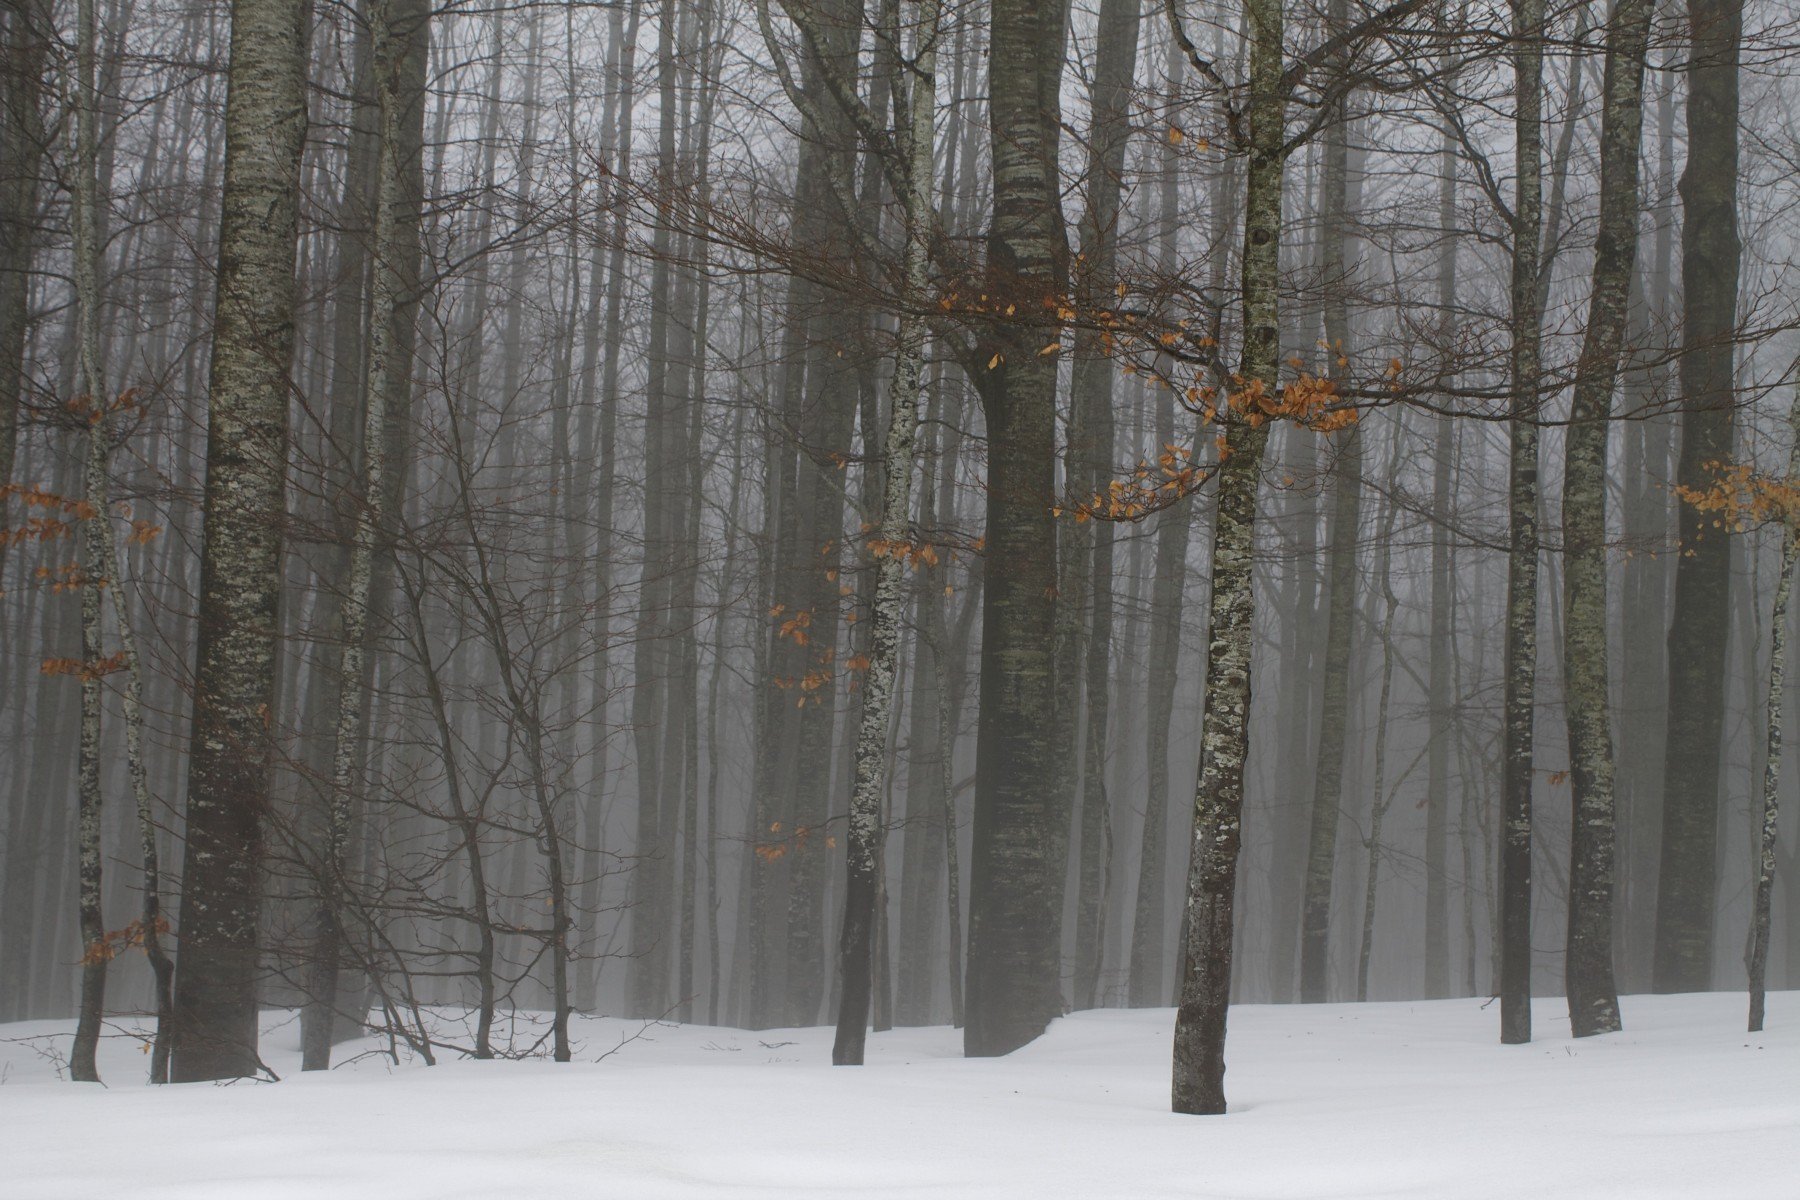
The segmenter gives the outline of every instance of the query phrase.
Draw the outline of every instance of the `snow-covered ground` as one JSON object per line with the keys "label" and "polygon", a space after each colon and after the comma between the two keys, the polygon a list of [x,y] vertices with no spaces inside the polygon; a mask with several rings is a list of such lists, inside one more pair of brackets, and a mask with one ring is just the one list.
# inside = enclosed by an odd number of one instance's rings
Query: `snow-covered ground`
{"label": "snow-covered ground", "polygon": [[297,1025],[273,1013],[264,1056],[284,1082],[140,1087],[146,1059],[130,1037],[109,1038],[101,1053],[107,1088],[58,1083],[52,1051],[66,1052],[66,1024],[43,1022],[0,1027],[0,1195],[10,1200],[123,1197],[139,1200],[381,1200],[792,1197],[1244,1198],[1347,1197],[1492,1198],[1800,1198],[1800,992],[1771,996],[1768,1033],[1745,1035],[1741,994],[1626,998],[1624,1034],[1572,1042],[1561,1000],[1539,1000],[1533,1046],[1496,1045],[1497,1012],[1478,1001],[1235,1008],[1231,1017],[1228,1117],[1174,1117],[1167,1110],[1171,1010],[1080,1013],[1058,1022],[1039,1042],[1003,1060],[961,1060],[959,1034],[944,1027],[874,1035],[866,1068],[829,1067],[830,1030],[748,1031],[582,1019],[577,1063],[454,1061],[429,1069],[368,1056],[323,1076],[298,1073]]}

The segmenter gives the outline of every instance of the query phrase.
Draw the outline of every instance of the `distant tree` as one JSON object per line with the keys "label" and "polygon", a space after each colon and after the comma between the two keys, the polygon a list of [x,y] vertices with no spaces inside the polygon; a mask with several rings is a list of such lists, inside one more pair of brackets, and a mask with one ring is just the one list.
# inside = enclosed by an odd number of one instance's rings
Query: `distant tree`
{"label": "distant tree", "polygon": [[1791,442],[1786,471],[1781,477],[1758,473],[1750,463],[1716,462],[1709,467],[1710,480],[1704,488],[1677,485],[1677,496],[1702,522],[1724,532],[1740,532],[1774,522],[1781,531],[1779,571],[1771,604],[1769,669],[1766,684],[1765,742],[1762,766],[1762,793],[1750,925],[1745,957],[1749,986],[1748,1031],[1762,1031],[1766,1014],[1766,979],[1780,815],[1779,792],[1784,739],[1784,706],[1788,623],[1794,571],[1800,560],[1800,397],[1789,406],[1788,426]]}
{"label": "distant tree", "polygon": [[410,0],[380,0],[372,10],[376,137],[371,247],[373,262],[367,355],[359,406],[362,413],[360,477],[354,490],[361,502],[356,515],[341,618],[338,702],[334,728],[324,855],[321,861],[312,973],[308,983],[308,1019],[303,1026],[303,1070],[328,1068],[343,948],[347,859],[357,803],[358,771],[370,707],[363,687],[374,630],[370,615],[379,598],[378,557],[392,533],[405,465],[402,458],[414,341],[411,323],[417,312],[420,201],[418,188],[423,90],[429,41],[429,10]]}

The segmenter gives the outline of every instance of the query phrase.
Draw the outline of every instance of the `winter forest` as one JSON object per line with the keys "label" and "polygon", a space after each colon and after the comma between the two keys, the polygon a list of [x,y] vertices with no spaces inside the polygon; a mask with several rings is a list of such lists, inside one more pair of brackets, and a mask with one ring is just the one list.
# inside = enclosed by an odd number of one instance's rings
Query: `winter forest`
{"label": "winter forest", "polygon": [[[851,1141],[943,1087],[937,1193],[984,1195],[965,1118],[994,1100],[1040,1137],[1158,1139],[1116,1195],[1147,1196],[1233,1140],[1167,1112],[1277,1118],[1278,1099],[1323,1106],[1302,1143],[1369,1102],[1284,1043],[1393,1075],[1432,1129],[1490,1081],[1493,1104],[1546,1105],[1544,1041],[1581,1076],[1567,1112],[1645,1103],[1678,1062],[1707,1140],[1648,1152],[1647,1180],[1800,1130],[1800,879],[1783,673],[1800,536],[1799,11],[1770,0],[662,0],[4,0],[0,30],[0,1083],[243,1081],[232,1090],[145,1089],[108,1111],[85,1089],[0,1087],[0,1109],[38,1130],[15,1196],[190,1194],[204,1121],[370,1123],[401,1076],[419,1103],[561,1112],[606,1101],[645,1126],[708,1093],[724,1114],[784,1104],[814,1136]],[[757,1194],[891,1194],[795,1147],[790,1164],[715,1170]],[[47,1160],[132,1123],[191,1153],[103,1172]],[[1044,1116],[1028,1093],[1101,1062],[1138,1107]],[[589,1162],[583,1195],[710,1196]],[[1481,1168],[1417,1194],[1562,1194]],[[381,1195],[525,1195],[530,1173],[394,1190]],[[1055,1175],[1019,1195],[1114,1195]],[[1358,1194],[1400,1194],[1403,1176],[1374,1171]]]}

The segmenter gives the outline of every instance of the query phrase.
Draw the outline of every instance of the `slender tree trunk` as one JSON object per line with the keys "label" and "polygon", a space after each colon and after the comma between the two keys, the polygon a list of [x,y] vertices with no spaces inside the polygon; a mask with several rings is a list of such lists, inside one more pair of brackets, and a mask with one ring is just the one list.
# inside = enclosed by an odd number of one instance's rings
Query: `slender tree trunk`
{"label": "slender tree trunk", "polygon": [[100,353],[100,273],[102,250],[99,240],[98,111],[96,84],[97,26],[93,0],[77,0],[76,58],[75,169],[72,211],[79,393],[75,410],[87,423],[84,493],[92,512],[81,534],[81,717],[78,741],[78,912],[83,954],[78,1022],[70,1058],[70,1077],[78,1082],[100,1082],[95,1059],[103,1016],[107,968],[114,951],[107,939],[103,909],[102,780],[101,744],[104,685],[101,591],[110,569],[103,557],[105,534],[96,528],[109,520],[106,480],[111,399],[106,393]]}
{"label": "slender tree trunk", "polygon": [[[1386,783],[1386,759],[1391,695],[1396,654],[1394,644],[1395,623],[1399,604],[1392,577],[1392,541],[1399,505],[1390,500],[1386,503],[1377,540],[1379,558],[1374,574],[1382,590],[1383,612],[1380,623],[1382,664],[1373,753],[1370,818],[1365,845],[1367,855],[1356,988],[1357,1002],[1367,1002],[1368,996],[1379,887],[1383,823],[1393,798]],[[1384,477],[1396,478],[1407,433],[1403,424],[1396,428],[1394,448]]]}
{"label": "slender tree trunk", "polygon": [[[1246,769],[1250,748],[1254,529],[1260,473],[1269,425],[1234,419],[1225,411],[1214,528],[1205,705],[1186,898],[1183,976],[1174,1038],[1172,1108],[1181,1114],[1224,1114],[1224,1050],[1233,961],[1234,912]],[[1242,269],[1243,337],[1240,376],[1274,390],[1279,376],[1279,264],[1285,148],[1282,0],[1249,0],[1248,144]]]}
{"label": "slender tree trunk", "polygon": [[[1080,825],[1074,1001],[1077,1008],[1094,1008],[1101,1000],[1099,985],[1105,953],[1106,895],[1112,847],[1110,801],[1105,787],[1112,675],[1114,532],[1111,522],[1099,521],[1087,526],[1088,625],[1083,640],[1083,682],[1063,681],[1066,693],[1081,687],[1085,694],[1080,785]],[[1130,132],[1129,99],[1135,76],[1141,0],[1104,0],[1098,13],[1092,125],[1087,168],[1087,205],[1079,225],[1079,286],[1084,307],[1092,311],[1111,307],[1117,264],[1121,197]],[[1104,491],[1112,475],[1114,454],[1113,367],[1098,331],[1082,328],[1074,338],[1070,458],[1077,470],[1072,481],[1085,495]]]}
{"label": "slender tree trunk", "polygon": [[1541,346],[1540,244],[1542,224],[1542,66],[1545,17],[1542,0],[1520,0],[1514,9],[1515,133],[1517,176],[1511,222],[1511,407],[1508,497],[1509,525],[1503,700],[1500,999],[1502,1043],[1519,1044],[1531,1041],[1531,884],[1533,757],[1537,639],[1538,390]]}
{"label": "slender tree trunk", "polygon": [[[1168,951],[1166,883],[1169,829],[1169,754],[1181,652],[1181,627],[1188,573],[1187,558],[1195,504],[1189,497],[1156,517],[1154,581],[1151,588],[1149,645],[1146,675],[1145,722],[1146,785],[1144,822],[1139,852],[1139,871],[1133,916],[1128,1000],[1133,1007],[1159,1007],[1170,999],[1164,962]],[[1172,139],[1164,138],[1160,152],[1161,179],[1158,218],[1160,273],[1171,278],[1178,268],[1179,162]],[[1156,447],[1176,442],[1174,391],[1168,388],[1159,393],[1156,417]],[[1179,49],[1170,41],[1167,68],[1171,81],[1180,79]],[[1215,198],[1215,219],[1222,204]]]}
{"label": "slender tree trunk", "polygon": [[905,603],[905,571],[912,551],[909,525],[919,404],[923,383],[927,326],[921,314],[930,283],[937,47],[940,18],[939,0],[928,0],[920,7],[907,110],[897,129],[904,166],[902,274],[903,286],[889,422],[882,448],[883,493],[878,540],[873,545],[877,569],[869,663],[865,676],[846,843],[845,913],[840,944],[841,994],[833,1052],[833,1065],[862,1065],[872,979],[871,958],[883,847],[881,801],[884,776],[892,771],[889,744],[899,643]]}
{"label": "slender tree trunk", "polygon": [[[631,711],[637,758],[637,814],[631,926],[631,1012],[638,1017],[661,1018],[670,1012],[669,949],[673,822],[662,809],[666,773],[680,769],[660,753],[666,740],[664,692],[672,662],[669,648],[672,554],[679,511],[674,494],[680,489],[679,468],[671,441],[673,393],[671,353],[674,232],[670,220],[658,219],[654,232],[646,395],[643,526],[644,553],[639,585],[640,594]],[[673,184],[677,165],[677,8],[668,5],[658,24],[658,171]]]}
{"label": "slender tree trunk", "polygon": [[[914,652],[908,722],[904,830],[902,840],[901,915],[896,982],[895,1022],[906,1027],[931,1023],[940,960],[941,898],[945,862],[939,760],[947,751],[938,738],[939,656],[944,649],[935,636],[942,626],[943,584],[937,574],[920,573],[914,588]],[[930,400],[921,430],[918,529],[929,532],[938,526],[936,496],[938,478],[934,464],[942,443],[934,435],[944,422],[946,385],[941,370],[927,384]]]}
{"label": "slender tree trunk", "polygon": [[[101,745],[103,698],[101,619],[99,537],[87,529],[82,537],[82,615],[81,718],[78,739],[78,923],[82,948],[80,993],[77,1024],[70,1056],[70,1078],[77,1082],[100,1082],[95,1059],[103,1020],[107,968],[114,951],[107,939],[103,909],[103,880]],[[90,480],[105,469],[104,420],[101,416],[89,433],[88,473]],[[93,520],[105,520],[104,511]]]}
{"label": "slender tree trunk", "polygon": [[1574,1036],[1617,1031],[1620,1027],[1612,958],[1615,821],[1607,614],[1606,453],[1612,405],[1628,318],[1630,283],[1635,270],[1640,206],[1638,187],[1644,59],[1653,7],[1650,0],[1617,0],[1608,29],[1601,132],[1600,221],[1594,257],[1592,293],[1567,434],[1563,494],[1565,621],[1565,697],[1573,794],[1568,933],[1567,994]]}
{"label": "slender tree trunk", "polygon": [[[1771,644],[1767,688],[1765,746],[1762,779],[1762,807],[1758,843],[1757,867],[1751,913],[1751,934],[1746,958],[1749,992],[1748,1032],[1764,1030],[1766,974],[1770,938],[1772,898],[1780,814],[1779,799],[1780,769],[1783,745],[1785,662],[1790,599],[1795,568],[1800,561],[1800,526],[1791,515],[1783,519],[1779,573],[1771,609]],[[1785,482],[1791,487],[1800,474],[1800,396],[1790,405],[1789,430],[1792,441]]]}
{"label": "slender tree trunk", "polygon": [[[1339,437],[1333,470],[1334,485],[1320,735],[1315,772],[1302,917],[1301,1001],[1315,1004],[1329,998],[1331,917],[1349,716],[1349,686],[1356,607],[1362,480],[1362,430],[1353,425]],[[1346,377],[1342,364],[1350,352],[1349,302],[1356,267],[1349,254],[1352,184],[1350,173],[1350,115],[1348,101],[1340,99],[1324,142],[1321,184],[1323,322],[1329,374],[1341,386]],[[1348,21],[1346,0],[1334,0],[1327,28],[1340,30]]]}
{"label": "slender tree trunk", "polygon": [[[1430,562],[1431,616],[1428,674],[1427,792],[1424,861],[1426,884],[1424,947],[1424,994],[1427,999],[1450,996],[1450,907],[1447,844],[1450,806],[1449,761],[1453,732],[1451,719],[1454,700],[1450,686],[1451,660],[1457,651],[1451,636],[1454,550],[1449,526],[1452,500],[1451,479],[1456,433],[1453,419],[1447,414],[1437,417],[1433,466],[1432,525]],[[1447,132],[1440,154],[1439,223],[1446,239],[1439,260],[1437,299],[1444,327],[1439,341],[1445,353],[1453,351],[1458,325],[1455,314],[1459,239],[1451,232],[1457,227],[1457,149],[1453,137]]]}
{"label": "slender tree trunk", "polygon": [[319,940],[308,997],[311,1020],[305,1024],[302,1070],[328,1069],[345,932],[343,924],[349,885],[347,855],[359,800],[356,794],[360,750],[367,744],[369,704],[365,684],[373,631],[370,619],[379,542],[388,533],[397,492],[388,475],[403,465],[389,461],[393,401],[405,397],[411,370],[411,336],[398,325],[407,308],[408,265],[417,261],[418,207],[407,184],[409,165],[416,170],[416,156],[403,138],[406,113],[416,102],[411,68],[423,69],[430,13],[413,0],[378,0],[371,15],[374,25],[372,61],[377,93],[375,191],[372,218],[373,279],[366,369],[362,391],[360,506],[356,514],[341,622],[341,643],[337,675],[341,683],[335,721],[325,853],[320,874]]}
{"label": "slender tree trunk", "polygon": [[42,79],[54,33],[50,8],[44,0],[21,0],[0,11],[0,150],[0,487],[13,481],[19,405],[24,390],[31,274],[38,238],[39,175],[46,142],[41,104],[46,90]]}

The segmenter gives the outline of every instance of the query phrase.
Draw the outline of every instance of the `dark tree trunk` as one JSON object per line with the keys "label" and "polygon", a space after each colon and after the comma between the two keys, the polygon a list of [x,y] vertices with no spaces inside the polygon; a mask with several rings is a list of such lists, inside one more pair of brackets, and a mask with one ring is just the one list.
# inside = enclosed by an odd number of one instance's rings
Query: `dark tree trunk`
{"label": "dark tree trunk", "polygon": [[38,238],[39,175],[46,142],[41,104],[47,91],[42,74],[50,60],[49,47],[54,33],[49,5],[42,0],[23,0],[0,11],[0,487],[13,481],[18,407],[24,389],[31,275]]}
{"label": "dark tree trunk", "polygon": [[[1301,1000],[1309,1004],[1329,999],[1331,915],[1344,782],[1344,763],[1350,711],[1349,687],[1357,600],[1362,478],[1362,435],[1354,425],[1338,438],[1332,473],[1334,490],[1327,584],[1327,615],[1319,741],[1316,759],[1302,917],[1301,962]],[[1349,105],[1339,99],[1322,149],[1321,212],[1324,349],[1332,379],[1341,385],[1346,376],[1341,363],[1349,354],[1349,294],[1355,269],[1349,255],[1351,202]],[[1334,0],[1328,27],[1340,30],[1348,20],[1345,0]]]}
{"label": "dark tree trunk", "polygon": [[[1713,516],[1685,504],[1680,509],[1673,612],[1669,628],[1669,697],[1653,987],[1659,992],[1705,991],[1712,984],[1719,810],[1719,781],[1728,631],[1730,556],[1728,539],[1712,528]],[[1733,455],[1734,355],[1741,248],[1738,233],[1739,54],[1742,29],[1742,0],[1690,0],[1686,166],[1679,185],[1682,205],[1682,353],[1679,363],[1683,426],[1676,483],[1702,491],[1710,486],[1713,464],[1729,461]]]}
{"label": "dark tree trunk", "polygon": [[[1099,984],[1105,950],[1106,902],[1112,846],[1112,820],[1106,780],[1112,666],[1114,533],[1111,523],[1102,521],[1079,527],[1086,531],[1088,624],[1082,639],[1082,677],[1058,681],[1066,697],[1083,692],[1085,709],[1081,747],[1080,820],[1074,1003],[1077,1008],[1093,1008],[1100,1000]],[[1141,0],[1103,0],[1098,16],[1092,126],[1087,167],[1087,205],[1078,227],[1081,268],[1076,281],[1084,307],[1092,311],[1112,305],[1118,254],[1118,227],[1129,134],[1129,98],[1135,74]],[[1114,452],[1113,365],[1097,331],[1081,329],[1075,335],[1069,456],[1071,481],[1082,495],[1102,492],[1112,477]],[[1070,553],[1082,552],[1077,538]]]}
{"label": "dark tree trunk", "polygon": [[987,242],[986,289],[991,304],[1015,304],[1022,320],[991,326],[973,365],[987,417],[988,461],[984,607],[970,907],[965,1050],[971,1056],[1004,1055],[1034,1039],[1061,1010],[1057,904],[1068,813],[1051,811],[1056,783],[1054,646],[1056,622],[1055,435],[1057,368],[1053,357],[1038,352],[1060,332],[1043,314],[1063,302],[1069,258],[1059,186],[1060,88],[1066,38],[1066,9],[1060,0],[996,0],[991,11],[989,67],[993,208]]}
{"label": "dark tree trunk", "polygon": [[1531,885],[1533,754],[1537,636],[1537,610],[1538,396],[1541,344],[1540,242],[1542,225],[1542,71],[1544,15],[1543,0],[1520,0],[1514,11],[1515,132],[1517,176],[1511,221],[1511,420],[1510,424],[1508,586],[1504,621],[1500,959],[1501,1041],[1512,1045],[1531,1041]]}

